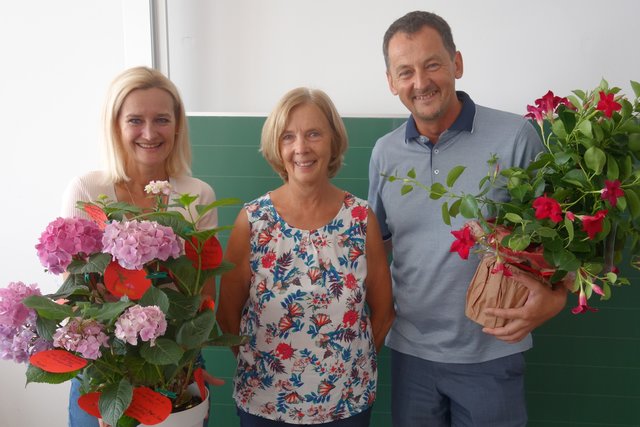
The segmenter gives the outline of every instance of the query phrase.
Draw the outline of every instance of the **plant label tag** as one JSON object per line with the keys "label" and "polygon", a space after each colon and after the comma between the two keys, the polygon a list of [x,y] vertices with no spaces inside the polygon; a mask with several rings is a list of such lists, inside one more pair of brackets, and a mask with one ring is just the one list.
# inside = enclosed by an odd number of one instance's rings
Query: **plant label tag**
{"label": "plant label tag", "polygon": [[54,349],[38,352],[30,357],[30,363],[35,366],[47,372],[54,373],[67,373],[79,370],[83,368],[87,365],[87,360],[73,354],[65,350],[59,350]]}
{"label": "plant label tag", "polygon": [[99,419],[101,416],[99,409],[99,400],[101,393],[99,392],[90,392],[92,393],[87,393],[79,397],[78,402],[79,407],[89,414]]}
{"label": "plant label tag", "polygon": [[134,389],[131,405],[123,412],[127,415],[138,420],[143,424],[152,425],[160,423],[170,415],[172,410],[172,404],[169,398],[146,387],[138,387]]}

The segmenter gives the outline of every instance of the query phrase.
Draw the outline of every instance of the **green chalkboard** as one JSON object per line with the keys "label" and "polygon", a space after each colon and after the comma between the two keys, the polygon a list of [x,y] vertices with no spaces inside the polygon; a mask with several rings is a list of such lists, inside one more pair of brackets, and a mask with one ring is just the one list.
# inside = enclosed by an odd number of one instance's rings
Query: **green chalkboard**
{"label": "green chalkboard", "polygon": [[[526,387],[530,427],[625,426],[640,426],[640,327],[640,274],[626,271],[634,285],[615,290],[613,300],[603,303],[593,302],[601,311],[575,316],[570,313],[569,306],[575,303],[575,297],[570,295],[567,310],[534,332],[534,348],[527,352]],[[237,197],[244,201],[249,201],[280,185],[281,181],[258,152],[263,117],[190,116],[189,123],[194,154],[193,173],[213,186],[218,197]],[[399,126],[405,120],[396,118],[345,118],[350,144],[344,166],[334,181],[336,185],[366,199],[368,182],[368,164],[371,150],[377,138]],[[210,426],[234,427],[239,425],[231,395],[235,362],[230,351],[224,347],[204,350],[208,369],[226,380],[226,385],[212,389]],[[390,427],[390,376],[387,350],[381,352],[378,397],[371,422],[373,427]],[[219,213],[220,224],[232,224],[239,210],[240,206],[222,208]]]}

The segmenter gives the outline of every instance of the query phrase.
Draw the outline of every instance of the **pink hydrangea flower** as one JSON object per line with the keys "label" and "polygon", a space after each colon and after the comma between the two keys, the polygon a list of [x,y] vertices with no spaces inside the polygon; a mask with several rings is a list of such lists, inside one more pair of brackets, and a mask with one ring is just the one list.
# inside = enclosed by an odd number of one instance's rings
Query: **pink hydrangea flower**
{"label": "pink hydrangea flower", "polygon": [[53,343],[54,347],[64,348],[69,351],[80,353],[83,358],[95,360],[102,356],[100,349],[102,347],[109,347],[108,338],[104,332],[104,326],[95,320],[91,319],[85,320],[79,317],[70,319],[68,323],[56,331],[53,337]]}
{"label": "pink hydrangea flower", "polygon": [[21,282],[12,282],[5,288],[0,289],[0,358],[7,360],[13,360],[19,363],[27,362],[30,355],[50,347],[49,343],[37,336],[35,324],[36,320],[36,311],[23,305],[22,300],[31,295],[42,295],[36,284],[27,285]]}
{"label": "pink hydrangea flower", "polygon": [[168,181],[151,181],[145,186],[144,191],[148,194],[153,194],[157,195],[161,194],[166,195],[170,195],[172,188]]}
{"label": "pink hydrangea flower", "polygon": [[39,242],[36,246],[37,253],[42,265],[54,274],[58,274],[63,273],[71,261],[73,256],[81,254],[87,255],[102,250],[102,232],[97,224],[91,221],[80,218],[60,218],[60,217],[49,223],[40,237]]}
{"label": "pink hydrangea flower", "polygon": [[143,307],[138,304],[127,309],[118,319],[115,324],[115,336],[120,339],[132,345],[137,345],[138,335],[143,342],[150,342],[151,347],[155,345],[155,339],[162,335],[166,332],[167,324],[165,316],[158,306],[149,306]]}
{"label": "pink hydrangea flower", "polygon": [[22,302],[23,299],[32,295],[42,295],[36,284],[27,285],[21,282],[12,282],[5,288],[0,289],[0,324],[15,328],[21,326],[26,323],[31,323],[35,321],[36,315],[35,311],[25,306]]}
{"label": "pink hydrangea flower", "polygon": [[140,270],[147,263],[155,259],[166,260],[170,257],[176,258],[181,255],[182,247],[177,237],[171,228],[151,221],[141,221],[133,220],[123,222],[113,221],[106,226],[102,240],[103,252],[110,253],[113,257],[122,267],[132,270]]}

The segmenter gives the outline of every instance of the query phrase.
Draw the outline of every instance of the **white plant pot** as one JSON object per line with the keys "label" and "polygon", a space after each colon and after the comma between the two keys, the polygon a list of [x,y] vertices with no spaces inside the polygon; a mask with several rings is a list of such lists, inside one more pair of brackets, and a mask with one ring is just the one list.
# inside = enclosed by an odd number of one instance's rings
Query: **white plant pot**
{"label": "white plant pot", "polygon": [[[162,422],[153,426],[154,427],[202,427],[204,421],[208,414],[209,408],[208,391],[206,388],[205,390],[207,394],[200,404],[196,405],[196,406],[183,411],[170,414],[169,417]],[[193,395],[200,396],[199,390],[196,384],[191,384],[188,389]],[[140,426],[148,426],[145,424],[140,424]]]}

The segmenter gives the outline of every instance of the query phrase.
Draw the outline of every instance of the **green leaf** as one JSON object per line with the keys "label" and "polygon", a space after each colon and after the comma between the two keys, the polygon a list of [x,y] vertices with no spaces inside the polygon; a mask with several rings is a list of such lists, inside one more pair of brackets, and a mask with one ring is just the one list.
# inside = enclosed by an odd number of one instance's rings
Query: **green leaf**
{"label": "green leaf", "polygon": [[44,318],[59,321],[69,317],[73,316],[74,312],[70,306],[62,304],[58,304],[47,297],[35,295],[28,296],[22,301],[24,305],[37,311],[38,315]]}
{"label": "green leaf", "polygon": [[163,365],[176,364],[181,358],[184,352],[177,343],[167,338],[161,338],[156,339],[154,346],[151,346],[147,341],[141,346],[140,351],[141,356],[149,363],[157,365]]}
{"label": "green leaf", "polygon": [[107,266],[112,260],[111,254],[105,253],[92,254],[86,262],[75,260],[72,261],[67,268],[67,271],[70,273],[84,274],[89,273],[97,273],[102,274]]}
{"label": "green leaf", "polygon": [[607,169],[606,174],[608,179],[611,180],[616,180],[618,179],[620,175],[620,171],[618,165],[618,163],[615,158],[611,154],[607,154],[607,164],[606,162]]}
{"label": "green leaf", "polygon": [[557,120],[553,122],[552,127],[552,132],[559,138],[563,139],[567,137],[567,133],[565,130],[564,123],[563,125],[562,121]]}
{"label": "green leaf", "polygon": [[441,207],[441,215],[444,223],[447,225],[451,226],[451,219],[449,215],[449,211],[448,204],[447,202],[444,202]]}
{"label": "green leaf", "polygon": [[406,184],[402,186],[401,191],[401,195],[403,195],[403,196],[407,194],[413,190],[413,186],[408,184]]}
{"label": "green leaf", "polygon": [[460,207],[460,213],[466,218],[472,219],[473,218],[477,218],[479,214],[479,208],[478,204],[476,200],[473,196],[469,195],[465,195],[462,199]]}
{"label": "green leaf", "polygon": [[593,135],[591,121],[587,120],[584,120],[578,123],[578,129],[584,136],[588,137],[592,137]]}
{"label": "green leaf", "polygon": [[84,279],[86,275],[80,274],[69,274],[65,280],[60,288],[53,294],[49,295],[50,298],[54,300],[68,297],[72,295],[89,295],[90,291]]}
{"label": "green leaf", "polygon": [[597,147],[593,146],[586,151],[584,156],[585,162],[588,168],[599,174],[601,173],[606,162],[606,156],[603,150]]}
{"label": "green leaf", "polygon": [[458,199],[452,203],[449,208],[449,215],[452,217],[456,217],[459,213],[460,211],[461,199]]}
{"label": "green leaf", "polygon": [[515,213],[510,213],[512,212],[505,214],[505,219],[515,224],[521,224],[522,222],[523,221],[521,216]]}
{"label": "green leaf", "polygon": [[633,219],[639,218],[640,214],[640,199],[633,189],[627,189],[623,197],[626,199],[628,208]]}
{"label": "green leaf", "polygon": [[444,186],[440,183],[435,183],[431,186],[430,191],[430,197],[432,200],[436,200],[442,197],[447,192]]}
{"label": "green leaf", "polygon": [[588,181],[583,171],[577,169],[573,169],[563,176],[562,180],[566,182],[577,186],[583,188],[588,186]]}
{"label": "green leaf", "polygon": [[640,83],[639,83],[635,81],[630,81],[631,86],[636,98],[640,98]]}
{"label": "green leaf", "polygon": [[249,336],[239,336],[225,333],[219,336],[214,339],[207,342],[208,345],[222,346],[229,347],[239,345],[243,345],[249,341]]}
{"label": "green leaf", "polygon": [[410,178],[415,179],[416,177],[416,173],[414,167],[407,172],[407,176]]}
{"label": "green leaf", "polygon": [[39,337],[48,341],[53,341],[53,337],[58,327],[58,322],[55,320],[48,319],[39,316],[36,320],[36,332]]}
{"label": "green leaf", "polygon": [[108,323],[114,320],[122,314],[126,309],[135,304],[130,301],[118,301],[116,302],[105,302],[102,306],[98,307],[92,307],[86,311],[86,315],[104,323]]}
{"label": "green leaf", "polygon": [[225,206],[232,206],[242,204],[241,200],[237,198],[224,198],[215,201],[206,205],[196,205],[196,210],[199,216],[202,216],[209,211],[213,209]]}
{"label": "green leaf", "polygon": [[183,320],[194,317],[200,306],[201,300],[201,296],[199,295],[188,296],[174,290],[168,289],[163,290],[169,298],[170,306],[169,305],[168,317],[172,319]]}
{"label": "green leaf", "polygon": [[457,166],[450,170],[450,171],[447,176],[446,183],[447,187],[452,187],[455,183],[459,177],[464,171],[467,168],[463,166]]}
{"label": "green leaf", "polygon": [[536,229],[536,233],[541,236],[547,238],[553,238],[557,236],[558,234],[556,230],[548,227],[540,227]]}
{"label": "green leaf", "polygon": [[532,187],[528,184],[524,183],[526,184],[521,184],[514,187],[509,190],[509,192],[513,199],[517,200],[521,202],[524,201],[524,200],[528,193],[532,191]]}
{"label": "green leaf", "polygon": [[568,241],[571,242],[574,238],[574,228],[572,220],[571,222],[565,215],[564,224],[565,228],[567,231],[568,237]]}
{"label": "green leaf", "polygon": [[530,245],[531,241],[529,235],[512,234],[504,238],[502,243],[512,250],[517,251],[521,251],[525,249]]}
{"label": "green leaf", "polygon": [[138,304],[145,307],[150,306],[158,306],[163,313],[168,313],[170,304],[168,296],[161,289],[151,286],[138,302]]}
{"label": "green leaf", "polygon": [[195,318],[183,324],[176,333],[176,342],[181,346],[188,349],[198,348],[201,344],[207,340],[212,329],[215,323],[215,314],[210,310],[205,310]]}
{"label": "green leaf", "polygon": [[133,392],[133,387],[127,380],[123,378],[118,383],[106,385],[102,390],[98,404],[103,421],[110,425],[115,426],[131,403]]}
{"label": "green leaf", "polygon": [[79,370],[75,371],[66,373],[53,373],[47,372],[33,365],[29,364],[26,373],[26,383],[38,383],[59,384],[72,379],[81,372]]}

